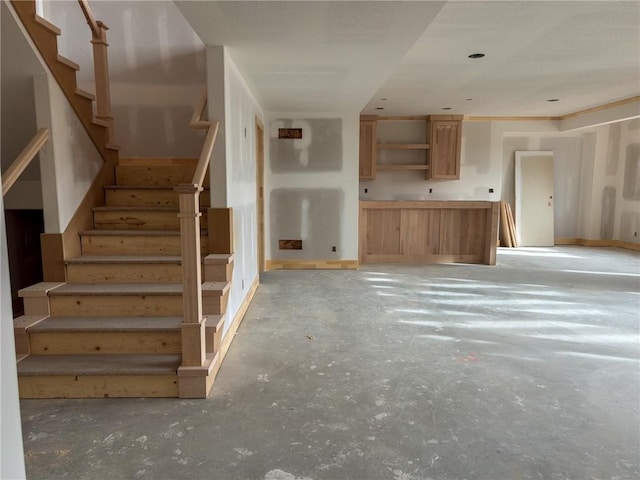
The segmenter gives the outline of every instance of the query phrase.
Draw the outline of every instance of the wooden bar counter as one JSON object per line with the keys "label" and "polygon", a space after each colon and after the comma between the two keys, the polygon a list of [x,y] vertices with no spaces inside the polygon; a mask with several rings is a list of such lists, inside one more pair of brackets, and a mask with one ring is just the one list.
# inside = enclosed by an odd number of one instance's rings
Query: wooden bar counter
{"label": "wooden bar counter", "polygon": [[359,216],[359,259],[361,264],[372,263],[434,264],[439,263],[480,263],[495,266],[499,211],[499,202],[479,201],[360,201]]}

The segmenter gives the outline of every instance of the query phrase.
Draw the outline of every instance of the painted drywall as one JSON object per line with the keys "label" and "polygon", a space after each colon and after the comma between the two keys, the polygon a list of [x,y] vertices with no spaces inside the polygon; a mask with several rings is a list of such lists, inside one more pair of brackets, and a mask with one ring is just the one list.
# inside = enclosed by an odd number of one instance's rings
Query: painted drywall
{"label": "painted drywall", "polygon": [[[265,216],[266,258],[274,260],[289,259],[335,260],[339,259],[354,260],[358,259],[358,196],[356,187],[358,179],[359,117],[358,113],[303,113],[299,114],[273,112],[267,115],[266,133],[265,196]],[[302,128],[302,139],[278,139],[279,128]],[[303,250],[280,250],[278,246],[280,240],[302,240]],[[334,245],[337,252],[331,251]]]}
{"label": "painted drywall", "polygon": [[[109,61],[112,111],[115,124],[115,143],[121,145],[121,156],[180,157],[194,157],[199,154],[202,143],[202,137],[188,126],[190,119],[205,82],[205,52],[203,43],[188,24],[173,2],[159,1],[102,1],[90,3],[96,18],[108,25]],[[45,17],[63,30],[58,42],[60,53],[79,64],[78,86],[94,93],[93,63],[89,29],[77,2],[45,2]]]}
{"label": "painted drywall", "polygon": [[[0,293],[2,300],[0,304],[0,442],[0,478],[16,480],[25,478],[20,409],[19,405],[14,341],[13,336],[13,319],[10,301],[11,297],[10,282],[4,213],[4,206],[2,197],[0,194]],[[0,15],[5,16],[4,12]]]}
{"label": "painted drywall", "polygon": [[[50,190],[45,191],[45,229],[47,233],[58,233],[64,231],[103,164],[103,160],[92,141],[55,80],[49,76],[45,80],[48,87],[48,111],[45,102],[38,102],[38,108],[42,107],[45,112],[38,112],[38,128],[46,127],[50,129],[51,158],[46,150],[42,152],[41,158],[51,169],[56,183],[44,182],[49,184]],[[53,201],[57,207],[57,223],[54,224],[49,211],[48,201]],[[48,192],[56,198],[46,198]],[[52,112],[47,118],[46,111]]]}
{"label": "painted drywall", "polygon": [[590,209],[584,211],[582,220],[584,237],[589,239],[618,240],[640,244],[640,119],[634,119],[599,127],[589,132],[594,141],[590,152],[589,167],[594,171],[585,187],[590,193]]}
{"label": "painted drywall", "polygon": [[[1,115],[6,121],[2,123],[0,148],[2,171],[6,171],[9,166],[37,132],[33,84],[32,77],[44,74],[44,69],[24,36],[5,2],[0,2],[1,15],[0,44],[2,64],[0,71],[0,80],[2,87],[0,91],[1,105]],[[41,194],[33,196],[34,183],[39,183],[40,175],[39,163],[37,157],[20,177],[10,192],[11,196],[5,199],[5,208],[17,209],[26,208],[42,208]]]}
{"label": "painted drywall", "polygon": [[227,50],[223,47],[208,47],[207,52],[208,66],[209,118],[220,122],[218,135],[210,169],[210,180],[212,207],[233,208],[234,232],[234,270],[226,316],[225,333],[235,317],[247,295],[251,286],[258,276],[257,255],[256,169],[256,139],[255,127],[256,117],[262,119],[263,115],[259,105]]}

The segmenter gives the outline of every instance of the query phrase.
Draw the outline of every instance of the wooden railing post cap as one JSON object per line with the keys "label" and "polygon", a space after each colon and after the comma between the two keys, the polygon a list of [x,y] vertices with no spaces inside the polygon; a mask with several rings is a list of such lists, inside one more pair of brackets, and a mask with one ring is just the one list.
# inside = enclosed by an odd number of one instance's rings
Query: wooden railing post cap
{"label": "wooden railing post cap", "polygon": [[186,194],[194,194],[199,193],[203,191],[203,188],[195,184],[180,184],[173,188],[177,193]]}

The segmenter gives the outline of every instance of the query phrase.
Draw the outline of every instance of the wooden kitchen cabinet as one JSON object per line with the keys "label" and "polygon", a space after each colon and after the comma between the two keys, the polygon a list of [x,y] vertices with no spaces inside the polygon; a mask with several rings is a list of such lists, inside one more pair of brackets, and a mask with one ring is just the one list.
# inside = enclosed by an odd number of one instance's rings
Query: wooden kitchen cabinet
{"label": "wooden kitchen cabinet", "polygon": [[360,121],[359,164],[359,178],[362,180],[371,180],[375,179],[376,175],[377,147],[377,121],[375,116],[366,117],[362,116]]}
{"label": "wooden kitchen cabinet", "polygon": [[428,122],[428,142],[430,146],[429,155],[430,156],[429,167],[426,178],[436,180],[440,179],[445,180],[460,179],[460,161],[462,130],[462,115],[431,115]]}

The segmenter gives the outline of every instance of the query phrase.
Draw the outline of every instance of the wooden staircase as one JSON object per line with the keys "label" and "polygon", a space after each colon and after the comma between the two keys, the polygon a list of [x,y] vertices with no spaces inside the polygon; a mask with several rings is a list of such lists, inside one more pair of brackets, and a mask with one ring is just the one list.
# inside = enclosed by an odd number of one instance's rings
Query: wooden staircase
{"label": "wooden staircase", "polygon": [[[201,255],[203,266],[202,302],[205,319],[206,366],[204,370],[193,369],[193,376],[205,376],[195,387],[188,367],[181,377],[183,320],[181,248],[178,218],[178,195],[173,189],[177,184],[190,182],[198,159],[121,159],[115,170],[116,185],[105,186],[105,207],[94,207],[94,228],[80,233],[81,255],[66,261],[67,282],[44,282],[22,290],[20,294],[25,300],[25,315],[15,320],[15,330],[20,396],[24,398],[154,397],[205,397],[220,365],[220,343],[233,267],[233,254],[208,255],[207,230],[201,230]],[[205,217],[208,193],[201,194],[201,208]]]}

